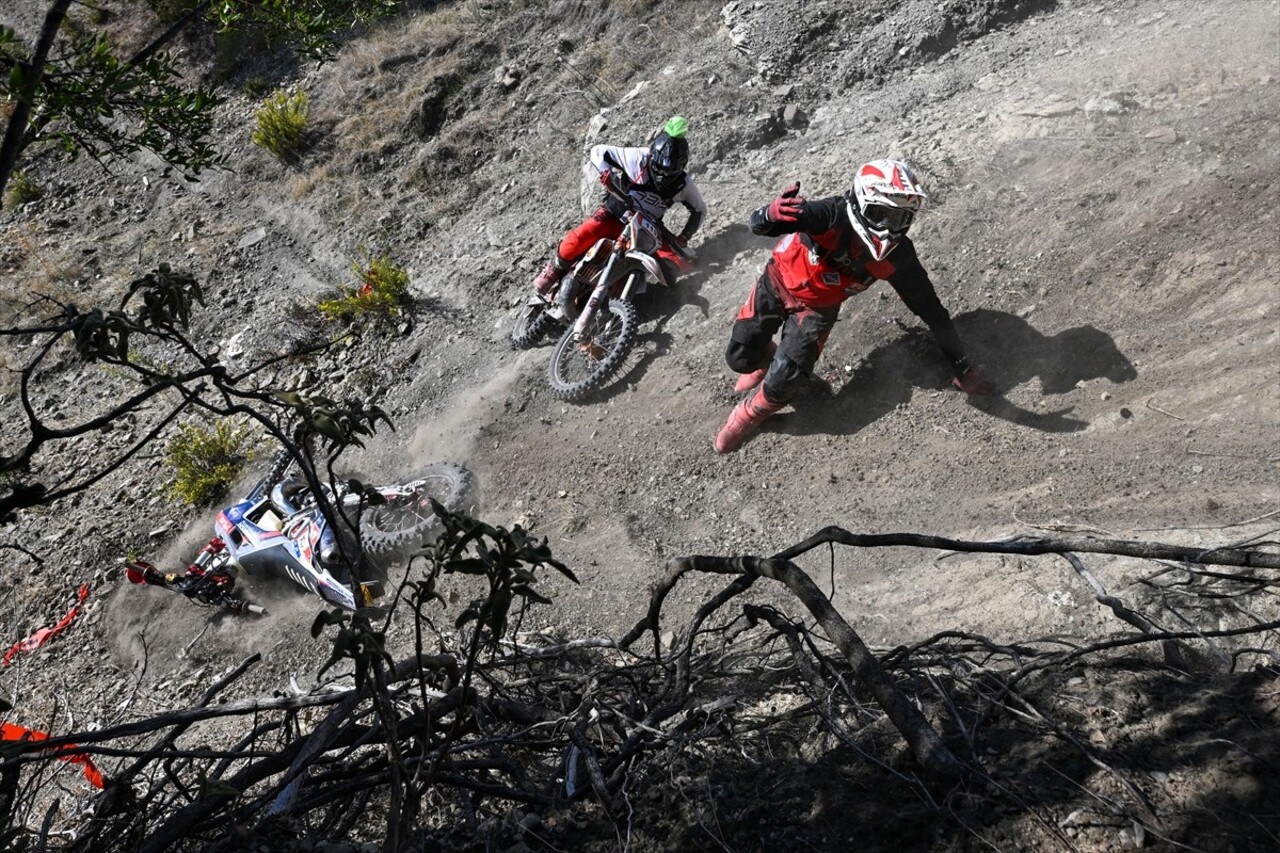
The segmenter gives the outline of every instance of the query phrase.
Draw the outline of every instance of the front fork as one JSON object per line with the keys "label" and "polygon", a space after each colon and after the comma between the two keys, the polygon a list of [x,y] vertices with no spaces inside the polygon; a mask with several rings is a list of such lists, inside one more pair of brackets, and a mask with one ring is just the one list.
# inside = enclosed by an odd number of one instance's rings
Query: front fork
{"label": "front fork", "polygon": [[[595,314],[604,304],[611,285],[611,271],[621,253],[615,252],[610,258],[600,275],[597,285],[589,297],[586,305],[574,324],[573,329],[574,341],[581,343],[586,336],[586,330],[590,325]],[[629,277],[618,297],[623,300],[628,300],[635,277]]]}

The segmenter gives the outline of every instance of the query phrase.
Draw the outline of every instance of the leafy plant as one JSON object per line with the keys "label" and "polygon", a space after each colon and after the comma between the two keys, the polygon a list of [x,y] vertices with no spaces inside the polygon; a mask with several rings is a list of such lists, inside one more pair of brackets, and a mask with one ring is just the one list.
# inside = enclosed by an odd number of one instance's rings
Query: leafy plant
{"label": "leafy plant", "polygon": [[[71,154],[83,152],[105,166],[110,160],[146,149],[188,178],[224,162],[227,156],[215,150],[211,140],[213,111],[222,99],[202,84],[191,89],[164,50],[182,31],[202,20],[222,33],[251,29],[270,45],[287,45],[296,53],[322,61],[335,54],[341,37],[353,27],[394,13],[398,0],[370,0],[360,3],[337,0],[255,3],[212,3],[207,0],[151,0],[159,16],[173,20],[155,39],[131,56],[118,54],[105,36],[88,31],[102,16],[90,13],[87,24],[68,14],[69,2],[50,3],[38,39],[28,48],[11,27],[0,25],[0,111],[6,120],[0,152],[0,197],[27,149],[56,139]],[[225,57],[235,52],[241,42],[234,39],[222,49]]]}
{"label": "leafy plant", "polygon": [[405,300],[409,279],[408,272],[385,256],[370,259],[367,263],[354,262],[351,268],[360,281],[356,287],[342,287],[336,297],[320,301],[318,308],[330,320],[345,320],[367,315],[384,316],[393,316],[399,313],[400,307]]}
{"label": "leafy plant", "polygon": [[[536,590],[538,569],[553,569],[575,584],[579,580],[565,564],[554,558],[545,538],[539,540],[517,524],[510,529],[480,522],[464,514],[449,512],[433,498],[430,504],[445,529],[426,556],[437,572],[477,576],[485,578],[487,588],[484,594],[476,596],[455,619],[455,627],[460,629],[474,622],[477,636],[487,635],[486,642],[495,649],[506,633],[513,606],[518,612],[533,604],[550,605],[552,601]],[[432,572],[426,585],[419,583],[416,588],[417,596],[437,599]]]}
{"label": "leafy plant", "polygon": [[195,0],[149,0],[148,4],[162,23],[171,24],[177,21],[192,11],[196,5]]}
{"label": "leafy plant", "polygon": [[333,452],[348,447],[364,447],[361,437],[374,435],[379,421],[384,422],[394,430],[394,425],[384,411],[376,405],[369,405],[359,400],[350,400],[340,403],[323,396],[305,396],[293,391],[276,391],[273,398],[281,404],[294,409],[298,415],[297,438],[300,444],[309,445],[316,437],[324,441],[327,449]]}
{"label": "leafy plant", "polygon": [[188,87],[170,56],[161,52],[127,61],[120,58],[106,36],[71,27],[65,29],[68,51],[56,75],[35,76],[15,65],[15,71],[0,83],[0,98],[20,100],[27,98],[39,108],[30,113],[22,146],[32,144],[29,140],[56,141],[71,157],[84,153],[98,161],[149,150],[190,177],[226,159],[213,149],[210,139],[214,110],[224,99],[204,86]]}
{"label": "leafy plant", "polygon": [[14,172],[4,197],[4,210],[13,210],[29,202],[36,200],[42,196],[42,189],[23,172]]}
{"label": "leafy plant", "polygon": [[252,135],[252,141],[285,162],[295,159],[304,142],[309,112],[309,98],[306,92],[288,93],[281,90],[266,99],[256,114],[256,127]]}
{"label": "leafy plant", "polygon": [[252,97],[259,98],[264,97],[270,89],[270,83],[267,78],[260,75],[254,75],[247,78],[243,83],[242,87],[245,93]]}
{"label": "leafy plant", "polygon": [[166,447],[165,454],[166,462],[175,469],[177,477],[170,490],[180,499],[191,505],[206,504],[223,495],[240,474],[252,455],[245,447],[249,432],[246,428],[234,426],[229,420],[220,420],[211,429],[195,424],[184,425]]}

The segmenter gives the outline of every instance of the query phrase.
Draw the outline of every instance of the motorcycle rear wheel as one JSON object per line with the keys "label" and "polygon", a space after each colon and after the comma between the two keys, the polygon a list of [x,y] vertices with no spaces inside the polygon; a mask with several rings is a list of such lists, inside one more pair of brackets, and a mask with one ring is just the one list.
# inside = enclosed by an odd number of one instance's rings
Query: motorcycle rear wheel
{"label": "motorcycle rear wheel", "polygon": [[555,348],[548,369],[548,377],[553,394],[559,399],[569,402],[579,402],[612,378],[622,366],[636,341],[638,322],[635,305],[627,301],[610,299],[607,311],[598,311],[587,329],[581,342],[575,340],[572,326],[566,330]]}
{"label": "motorcycle rear wheel", "polygon": [[511,333],[511,344],[514,349],[528,349],[538,345],[557,327],[557,321],[548,314],[544,305],[528,304],[522,307]]}
{"label": "motorcycle rear wheel", "polygon": [[466,511],[474,489],[474,478],[468,470],[452,463],[435,463],[423,469],[414,479],[399,485],[406,493],[378,506],[370,506],[362,513],[360,525],[362,545],[366,556],[381,564],[401,562],[424,550],[441,532],[443,525],[431,506],[430,499],[434,499],[450,512]]}

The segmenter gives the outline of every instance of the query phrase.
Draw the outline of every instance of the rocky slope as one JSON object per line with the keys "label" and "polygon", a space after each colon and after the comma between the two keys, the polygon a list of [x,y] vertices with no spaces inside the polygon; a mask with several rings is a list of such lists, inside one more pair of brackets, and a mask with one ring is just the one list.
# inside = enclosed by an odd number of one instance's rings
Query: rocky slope
{"label": "rocky slope", "polygon": [[[643,612],[643,590],[669,558],[694,553],[772,553],[831,523],[862,532],[917,531],[981,538],[1064,530],[1215,546],[1270,536],[1280,504],[1280,320],[1274,297],[1280,191],[1280,5],[1273,3],[947,0],[595,3],[434,3],[350,40],[335,63],[316,70],[264,62],[231,79],[219,129],[235,168],[187,185],[143,157],[110,173],[41,161],[46,197],[0,219],[6,312],[35,292],[84,300],[111,299],[138,270],[166,262],[193,270],[212,294],[198,330],[233,359],[284,351],[315,331],[311,307],[364,251],[387,255],[411,268],[414,306],[395,330],[357,338],[302,371],[330,396],[370,393],[398,424],[351,464],[369,475],[395,477],[418,462],[450,458],[477,472],[485,520],[530,525],[583,580],[552,586],[556,603],[534,619],[578,636],[616,631]],[[0,677],[26,719],[80,727],[180,705],[252,649],[267,659],[242,689],[265,692],[308,681],[328,649],[306,633],[314,602],[275,602],[273,618],[251,628],[214,622],[157,592],[123,588],[117,561],[131,548],[175,565],[207,534],[211,513],[170,503],[154,460],[140,460],[77,501],[23,517],[0,535],[45,557],[38,567],[14,557],[0,577],[3,623],[16,637],[56,616],[83,579],[93,587],[86,620]],[[733,316],[770,248],[744,228],[747,213],[794,179],[813,197],[843,192],[859,161],[898,156],[919,168],[933,202],[912,233],[975,361],[1003,393],[972,403],[950,389],[946,367],[920,323],[882,285],[849,302],[819,366],[820,382],[736,455],[718,458],[709,443],[734,401],[722,354]],[[583,406],[555,402],[544,379],[547,349],[513,353],[506,345],[515,307],[558,236],[580,216],[582,150],[596,141],[641,142],[671,113],[690,117],[694,172],[712,211],[695,243],[702,265],[678,287],[645,303],[641,346],[620,380]],[[930,556],[896,550],[836,554],[834,601],[872,644],[911,642],[941,630],[974,630],[1000,641],[1051,634],[1093,638],[1119,627],[1064,562]],[[1225,778],[1275,784],[1274,772],[1210,749],[1139,681],[1115,737],[1168,736],[1152,787],[1163,808],[1203,816],[1220,808],[1209,792]],[[254,76],[311,93],[314,142],[298,166],[285,167],[248,142],[256,101],[235,88]],[[1198,849],[1260,849],[1280,831],[1276,810],[1175,825],[1170,837]],[[68,368],[49,378],[42,405],[71,417],[120,392],[118,377]],[[1227,732],[1249,717],[1274,725],[1276,711],[1254,703],[1266,680],[1205,713]],[[1089,565],[1120,596],[1148,601],[1136,561],[1096,558]],[[41,461],[52,472],[119,446],[142,422]],[[1068,833],[1082,850],[1134,841],[1132,831],[1098,821]],[[4,388],[2,437],[13,442],[14,390]],[[1011,819],[996,843],[1014,848],[1025,816]],[[1256,802],[1241,780],[1236,807]],[[700,599],[692,588],[675,606],[690,609]],[[1063,801],[1059,821],[1083,805]]]}

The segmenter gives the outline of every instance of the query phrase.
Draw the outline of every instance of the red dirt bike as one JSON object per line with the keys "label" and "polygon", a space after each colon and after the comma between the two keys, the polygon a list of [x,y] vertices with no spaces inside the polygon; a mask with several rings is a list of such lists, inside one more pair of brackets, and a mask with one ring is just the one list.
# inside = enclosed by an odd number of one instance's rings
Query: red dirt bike
{"label": "red dirt bike", "polygon": [[[511,336],[512,346],[521,349],[533,347],[554,333],[561,333],[548,366],[548,378],[553,393],[558,399],[577,403],[609,381],[625,362],[636,341],[638,320],[633,298],[645,291],[649,282],[671,287],[677,274],[695,266],[697,255],[685,247],[655,218],[634,207],[625,214],[623,231],[617,239],[601,238],[565,277],[549,301],[537,295],[530,298],[518,317]],[[659,261],[659,250],[665,246],[679,258],[679,264]],[[629,202],[629,198],[616,187],[609,187],[610,193]]]}
{"label": "red dirt bike", "polygon": [[[451,513],[466,509],[475,484],[469,471],[449,463],[433,463],[409,481],[354,490],[353,484],[325,486],[329,500],[349,519],[359,513],[359,537],[343,523],[338,531],[327,521],[311,488],[301,479],[284,477],[291,461],[289,455],[279,454],[270,469],[245,498],[217,513],[214,535],[185,573],[165,573],[146,562],[128,562],[126,576],[135,584],[160,586],[185,595],[194,601],[243,615],[264,613],[264,609],[247,601],[235,585],[240,570],[262,579],[285,578],[327,602],[349,610],[371,604],[381,593],[381,579],[358,578],[348,557],[362,550],[367,562],[380,572],[420,551],[438,536],[442,526],[431,503],[432,498]],[[378,496],[370,502],[369,488]]]}

